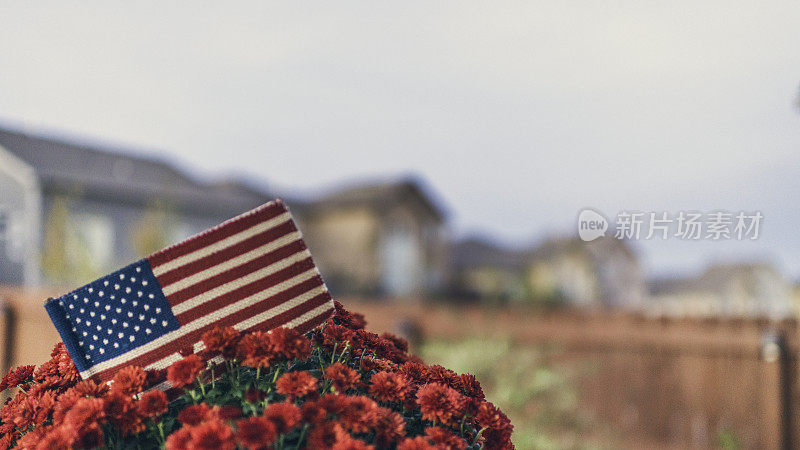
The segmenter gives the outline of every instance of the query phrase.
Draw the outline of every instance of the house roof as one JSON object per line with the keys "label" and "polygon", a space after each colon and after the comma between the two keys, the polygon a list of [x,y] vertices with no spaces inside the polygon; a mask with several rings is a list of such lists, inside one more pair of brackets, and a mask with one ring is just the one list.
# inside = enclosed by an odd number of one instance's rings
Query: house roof
{"label": "house roof", "polygon": [[446,212],[439,202],[421,180],[414,177],[405,177],[399,180],[385,180],[374,182],[365,182],[355,185],[351,185],[328,192],[316,199],[306,203],[301,207],[310,211],[354,205],[371,207],[377,209],[382,209],[402,202],[410,198],[414,198],[438,221],[444,221],[446,217]]}
{"label": "house roof", "polygon": [[118,200],[129,203],[149,203],[155,200],[164,201],[184,210],[214,212],[222,214],[231,214],[249,209],[270,198],[265,192],[260,196],[253,192],[245,192],[202,183],[192,178],[169,163],[158,159],[134,156],[124,153],[124,149],[92,145],[0,128],[0,146],[30,165],[38,176],[43,189],[47,193],[65,192],[90,197]]}
{"label": "house roof", "polygon": [[710,266],[702,273],[694,277],[662,278],[650,280],[647,287],[652,295],[669,294],[677,294],[689,292],[715,292],[732,282],[738,281],[748,286],[755,286],[760,273],[768,272],[779,280],[782,276],[773,265],[766,263],[735,263],[733,264],[718,264]]}
{"label": "house roof", "polygon": [[521,270],[530,261],[530,252],[514,250],[504,248],[485,238],[477,237],[470,237],[458,241],[452,244],[450,252],[454,268],[458,270],[470,269],[484,267],[493,267],[498,269],[511,270]]}
{"label": "house roof", "polygon": [[585,242],[576,237],[570,236],[554,237],[547,238],[539,243],[532,251],[534,260],[548,260],[560,255],[568,253],[584,253],[596,257],[613,253],[617,255],[622,255],[631,260],[636,260],[637,257],[633,250],[627,242],[610,236],[604,236],[589,242]]}

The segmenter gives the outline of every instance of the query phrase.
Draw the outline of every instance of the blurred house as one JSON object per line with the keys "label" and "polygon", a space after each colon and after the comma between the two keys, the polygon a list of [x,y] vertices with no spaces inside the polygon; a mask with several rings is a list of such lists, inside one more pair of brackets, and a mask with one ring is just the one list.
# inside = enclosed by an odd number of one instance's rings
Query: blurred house
{"label": "blurred house", "polygon": [[697,277],[681,279],[669,279],[653,280],[648,284],[652,301],[648,309],[650,313],[673,316],[705,316],[787,318],[794,313],[792,285],[772,264],[763,263],[755,264],[725,264],[713,265]]}
{"label": "blurred house", "polygon": [[312,254],[332,292],[340,294],[398,297],[418,297],[434,295],[440,291],[447,269],[445,211],[418,179],[409,178],[400,180],[368,183],[338,189],[307,202],[291,202]]}
{"label": "blurred house", "polygon": [[453,247],[454,292],[486,299],[498,299],[546,304],[564,304],[581,308],[601,307],[635,309],[641,306],[646,296],[645,280],[637,257],[625,242],[611,237],[588,242],[573,238],[549,238],[531,249],[512,250],[497,246],[488,241],[472,238],[455,243]]}
{"label": "blurred house", "polygon": [[453,242],[450,251],[452,260],[451,293],[452,298],[497,301],[526,301],[529,297],[529,289],[525,281],[525,275],[526,267],[530,259],[530,251],[509,249],[499,246],[488,239],[479,237],[470,237]]}
{"label": "blurred house", "polygon": [[0,283],[18,284],[39,282],[39,273],[45,283],[70,283],[87,282],[99,275],[185,238],[266,201],[267,195],[234,183],[209,185],[198,182],[166,162],[127,155],[116,148],[84,144],[0,129],[0,232],[5,236],[0,245]]}
{"label": "blurred house", "polygon": [[610,237],[604,237],[588,242],[571,238],[551,238],[544,241],[532,251],[532,258],[527,267],[526,275],[532,298],[555,302],[564,302],[572,306],[583,308],[604,308],[637,309],[642,306],[647,295],[645,277],[636,255],[625,241]]}
{"label": "blurred house", "polygon": [[0,283],[27,284],[33,285],[39,282],[39,264],[37,258],[30,255],[36,255],[39,247],[40,211],[40,188],[37,176],[31,167],[12,154],[5,151],[0,146]]}

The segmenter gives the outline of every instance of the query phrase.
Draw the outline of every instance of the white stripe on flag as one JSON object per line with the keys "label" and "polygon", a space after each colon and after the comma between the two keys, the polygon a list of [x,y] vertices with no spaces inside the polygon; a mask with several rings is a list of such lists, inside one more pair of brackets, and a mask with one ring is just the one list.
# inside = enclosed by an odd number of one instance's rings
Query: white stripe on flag
{"label": "white stripe on flag", "polygon": [[310,257],[310,253],[307,249],[287,257],[248,275],[241,277],[193,297],[179,304],[172,307],[173,314],[177,315],[190,310],[207,302],[211,301],[236,289],[269,276],[298,262],[306,259]]}
{"label": "white stripe on flag", "polygon": [[171,260],[165,263],[152,268],[153,273],[157,276],[192,262],[228,247],[236,244],[246,239],[263,232],[281,225],[291,219],[291,215],[288,211],[267,221],[259,223],[247,229],[190,253]]}
{"label": "white stripe on flag", "polygon": [[332,306],[329,304],[324,304],[296,318],[284,325],[286,327],[290,328],[294,328],[301,325],[326,311],[331,310]]}
{"label": "white stripe on flag", "polygon": [[215,265],[189,276],[177,280],[171,284],[166,285],[162,285],[162,292],[167,296],[184,289],[226,271],[243,264],[293,242],[298,241],[301,237],[299,232],[293,232],[250,251],[237,256]]}

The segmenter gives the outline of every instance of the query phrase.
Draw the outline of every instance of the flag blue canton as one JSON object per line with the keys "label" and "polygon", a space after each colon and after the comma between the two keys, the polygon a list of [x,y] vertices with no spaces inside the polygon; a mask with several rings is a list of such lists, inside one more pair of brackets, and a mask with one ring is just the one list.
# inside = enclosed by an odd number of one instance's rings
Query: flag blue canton
{"label": "flag blue canton", "polygon": [[62,337],[69,336],[64,342],[79,371],[83,371],[94,365],[118,356],[179,328],[179,324],[173,313],[147,260],[143,259],[46,304],[46,309]]}

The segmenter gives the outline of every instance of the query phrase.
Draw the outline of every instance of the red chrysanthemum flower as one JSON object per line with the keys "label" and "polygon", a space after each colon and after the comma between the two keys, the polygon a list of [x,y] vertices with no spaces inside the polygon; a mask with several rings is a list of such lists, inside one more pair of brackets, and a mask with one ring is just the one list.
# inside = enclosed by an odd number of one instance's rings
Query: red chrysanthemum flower
{"label": "red chrysanthemum flower", "polygon": [[100,422],[105,418],[105,404],[104,400],[96,398],[79,398],[64,416],[62,423],[75,430],[80,430],[90,424]]}
{"label": "red chrysanthemum flower", "polygon": [[55,394],[49,390],[38,395],[34,395],[22,393],[19,397],[19,402],[11,405],[11,410],[6,411],[4,415],[4,420],[10,420],[17,428],[26,429],[31,425],[35,426],[40,425],[48,418],[53,409]]}
{"label": "red chrysanthemum flower", "polygon": [[191,427],[183,427],[174,432],[168,436],[166,440],[165,445],[166,450],[184,450],[188,448],[191,437]]}
{"label": "red chrysanthemum flower", "polygon": [[336,319],[343,325],[354,330],[363,329],[366,325],[366,321],[363,315],[359,313],[353,313],[346,310],[340,302],[336,301],[334,303],[336,311]]}
{"label": "red chrysanthemum flower", "polygon": [[60,391],[62,387],[69,385],[65,380],[57,376],[49,376],[42,380],[32,384],[27,391],[29,395],[33,396],[37,396],[42,394],[48,391]]}
{"label": "red chrysanthemum flower", "polygon": [[224,421],[239,419],[242,415],[242,411],[239,407],[232,405],[226,405],[224,406],[214,406],[211,411],[210,415]]}
{"label": "red chrysanthemum flower", "polygon": [[137,394],[142,390],[146,377],[145,371],[140,366],[126,366],[118,371],[112,379],[111,389],[130,395]]}
{"label": "red chrysanthemum flower", "polygon": [[151,390],[141,396],[137,403],[137,407],[139,414],[145,417],[155,417],[164,413],[168,410],[168,400],[166,394],[160,390]]}
{"label": "red chrysanthemum flower", "polygon": [[242,446],[251,450],[268,448],[274,441],[277,435],[277,431],[275,425],[270,421],[262,417],[251,417],[237,422],[237,440]]}
{"label": "red chrysanthemum flower", "polygon": [[292,400],[299,397],[303,397],[308,394],[317,390],[318,384],[318,379],[306,371],[287,372],[279,377],[276,382],[276,391],[281,394],[287,397],[287,399]]}
{"label": "red chrysanthemum flower", "polygon": [[428,427],[425,431],[426,438],[438,448],[449,450],[465,450],[467,446],[466,441],[462,438],[453,434],[453,432],[441,427]]}
{"label": "red chrysanthemum flower", "polygon": [[341,363],[338,362],[327,367],[324,372],[324,378],[330,380],[338,392],[343,393],[347,390],[356,387],[361,380],[361,377],[359,373],[353,369]]}
{"label": "red chrysanthemum flower", "polygon": [[226,359],[232,359],[236,354],[236,348],[241,337],[241,333],[232,327],[228,326],[224,327],[217,326],[202,335],[202,340],[210,356],[222,355]]}
{"label": "red chrysanthemum flower", "polygon": [[448,386],[458,391],[462,390],[462,384],[461,377],[455,372],[440,365],[433,365],[428,370],[428,382],[437,382]]}
{"label": "red chrysanthemum flower", "polygon": [[380,407],[375,413],[374,428],[378,446],[381,448],[387,448],[406,435],[406,424],[404,418],[398,413],[387,408]]}
{"label": "red chrysanthemum flower", "polygon": [[190,434],[191,438],[187,445],[187,449],[194,450],[235,450],[234,434],[231,428],[223,422],[219,420],[213,420],[201,424],[191,429]]}
{"label": "red chrysanthemum flower", "polygon": [[391,333],[385,332],[381,335],[381,337],[391,342],[399,351],[403,352],[407,352],[409,348],[408,341]]}
{"label": "red chrysanthemum flower", "polygon": [[73,381],[80,380],[80,375],[63,342],[59,342],[54,348],[51,353],[51,357],[56,363],[57,370],[63,380]]}
{"label": "red chrysanthemum flower", "polygon": [[460,418],[466,403],[466,399],[459,393],[453,389],[445,385],[438,383],[431,383],[419,389],[417,393],[418,403],[424,419],[437,423],[449,424],[455,418]]}
{"label": "red chrysanthemum flower", "polygon": [[0,391],[5,390],[3,389],[17,387],[21,382],[27,381],[31,378],[36,368],[34,365],[24,365],[11,369],[5,374],[0,382]]}
{"label": "red chrysanthemum flower", "polygon": [[351,437],[346,437],[336,442],[331,448],[333,450],[373,450],[375,447],[364,442],[358,439]]}
{"label": "red chrysanthemum flower", "polygon": [[371,378],[371,385],[369,389],[369,394],[378,401],[389,402],[395,401],[400,402],[404,400],[406,395],[409,391],[409,381],[403,374],[382,371],[374,374]]}
{"label": "red chrysanthemum flower", "polygon": [[58,450],[62,449],[67,450],[71,448],[75,440],[74,433],[70,429],[63,427],[52,427],[54,428],[49,428],[49,430],[36,445],[36,449]]}
{"label": "red chrysanthemum flower", "polygon": [[177,361],[170,366],[167,371],[167,379],[174,387],[181,388],[189,384],[193,383],[203,368],[203,363],[199,356],[195,355],[190,355]]}
{"label": "red chrysanthemum flower", "polygon": [[132,398],[116,390],[112,390],[104,397],[105,403],[105,411],[111,422],[121,430],[123,435],[134,434],[144,430],[144,424],[142,422]]}
{"label": "red chrysanthemum flower", "polygon": [[66,413],[69,412],[77,401],[85,396],[80,393],[73,388],[60,395],[56,401],[53,411],[53,419],[54,423],[59,423],[63,422]]}
{"label": "red chrysanthemum flower", "polygon": [[298,424],[301,419],[301,411],[294,403],[285,402],[273,403],[267,406],[263,413],[265,418],[272,422],[276,426],[276,431],[280,434],[286,433]]}
{"label": "red chrysanthemum flower", "polygon": [[50,418],[50,415],[53,411],[56,397],[56,393],[52,391],[46,391],[36,397],[36,410],[33,421],[35,425],[40,425]]}
{"label": "red chrysanthemum flower", "polygon": [[296,330],[284,327],[280,327],[273,330],[269,333],[274,352],[286,359],[294,359],[303,360],[308,359],[311,353],[311,344],[308,339]]}
{"label": "red chrysanthemum flower", "polygon": [[331,448],[340,440],[349,438],[349,434],[343,429],[341,425],[335,422],[323,422],[313,427],[308,436],[307,444],[307,448],[314,449],[324,449]]}
{"label": "red chrysanthemum flower", "polygon": [[406,438],[397,446],[397,450],[438,450],[435,446],[431,445],[425,437],[422,436],[418,436],[414,438]]}
{"label": "red chrysanthemum flower", "polygon": [[343,394],[334,393],[324,394],[317,402],[317,405],[328,413],[328,414],[340,415],[346,406],[348,397]]}
{"label": "red chrysanthemum flower", "polygon": [[345,406],[340,416],[340,420],[344,427],[356,433],[369,431],[373,426],[376,417],[376,413],[379,407],[372,399],[364,396],[351,396],[345,398]]}
{"label": "red chrysanthemum flower", "polygon": [[382,358],[366,357],[361,362],[361,369],[368,371],[393,371],[391,372],[397,371],[398,365],[386,359]]}
{"label": "red chrysanthemum flower", "polygon": [[344,343],[348,341],[353,341],[355,335],[354,331],[343,326],[342,326],[331,323],[326,325],[322,333],[324,347],[333,348],[335,345],[340,348],[344,347]]}
{"label": "red chrysanthemum flower", "polygon": [[190,426],[195,426],[209,419],[210,417],[211,408],[205,403],[199,403],[201,404],[191,405],[181,411],[177,417],[182,424]]}
{"label": "red chrysanthemum flower", "polygon": [[56,359],[52,359],[37,367],[34,371],[32,376],[34,381],[41,381],[48,377],[53,376],[58,376],[58,363]]}
{"label": "red chrysanthemum flower", "polygon": [[75,443],[74,447],[79,448],[99,448],[104,446],[104,441],[102,429],[100,425],[96,423],[93,423],[84,428],[84,429],[78,437],[78,439]]}
{"label": "red chrysanthemum flower", "polygon": [[301,412],[302,420],[306,422],[311,424],[315,424],[323,421],[327,418],[328,414],[325,408],[321,407],[317,401],[305,401],[301,407]]}
{"label": "red chrysanthemum flower", "polygon": [[256,331],[242,337],[237,346],[237,355],[243,365],[249,366],[254,368],[263,367],[267,367],[276,357],[270,338],[268,333],[264,332]]}
{"label": "red chrysanthemum flower", "polygon": [[82,396],[97,397],[101,397],[107,393],[109,389],[108,385],[106,383],[102,383],[99,385],[90,379],[80,381],[74,385],[71,389],[75,391],[78,395]]}
{"label": "red chrysanthemum flower", "polygon": [[10,433],[5,433],[1,435],[0,436],[0,450],[5,450],[10,449],[16,438],[15,436]]}
{"label": "red chrysanthemum flower", "polygon": [[494,448],[501,448],[506,447],[510,440],[511,435],[513,431],[513,426],[507,416],[493,404],[489,402],[483,402],[479,405],[476,420],[478,425],[485,429],[483,434],[487,447]]}
{"label": "red chrysanthemum flower", "polygon": [[409,361],[401,365],[397,369],[399,373],[406,375],[409,379],[418,383],[426,383],[428,380],[428,368],[422,364],[417,362],[413,362]]}
{"label": "red chrysanthemum flower", "polygon": [[38,444],[44,439],[46,435],[52,428],[52,426],[44,426],[42,427],[38,427],[30,431],[29,431],[20,438],[15,448],[26,449],[35,449]]}
{"label": "red chrysanthemum flower", "polygon": [[468,374],[460,374],[462,388],[462,392],[469,397],[482,401],[486,398],[480,384],[474,375]]}

